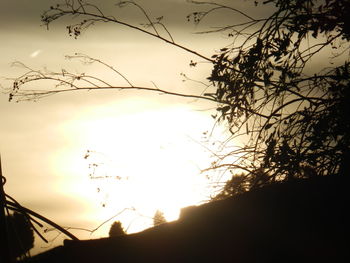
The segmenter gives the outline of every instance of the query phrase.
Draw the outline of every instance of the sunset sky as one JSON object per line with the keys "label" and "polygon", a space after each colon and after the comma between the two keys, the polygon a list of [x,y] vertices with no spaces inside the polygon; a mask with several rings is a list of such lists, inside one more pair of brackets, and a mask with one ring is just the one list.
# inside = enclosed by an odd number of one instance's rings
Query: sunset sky
{"label": "sunset sky", "polygon": [[[0,151],[4,176],[8,179],[4,190],[25,206],[49,218],[63,226],[93,229],[106,220],[126,208],[115,220],[121,220],[129,232],[139,231],[152,225],[152,216],[157,209],[163,211],[168,220],[176,219],[181,207],[200,203],[208,199],[210,182],[199,170],[209,167],[213,155],[205,147],[215,148],[212,142],[222,139],[220,135],[223,129],[218,128],[208,144],[202,133],[212,129],[214,122],[210,116],[214,111],[216,105],[212,103],[144,92],[114,90],[99,92],[80,92],[60,94],[34,102],[9,103],[7,94],[0,93]],[[58,71],[64,69],[98,75],[116,85],[126,85],[125,81],[100,67],[66,60],[65,55],[81,53],[100,59],[116,68],[131,81],[139,86],[153,87],[152,82],[162,89],[178,92],[201,94],[204,88],[201,84],[182,80],[181,72],[196,80],[203,80],[210,75],[210,65],[198,58],[158,40],[116,25],[100,24],[90,29],[77,39],[68,36],[65,27],[70,20],[60,20],[52,24],[49,31],[40,21],[40,15],[52,4],[61,1],[35,0],[28,1],[14,0],[1,0],[0,5],[0,29],[1,39],[0,82],[3,88],[8,88],[11,82],[6,79],[16,77],[24,73],[23,69],[11,66],[13,62],[19,61],[31,67],[39,69],[45,68]],[[188,22],[185,16],[198,7],[179,0],[140,1],[154,18],[164,15],[164,21],[176,41],[209,57],[228,42],[224,35],[194,35],[196,31],[206,29]],[[119,9],[113,5],[116,1],[104,1],[100,7],[125,18],[130,23],[138,24],[144,22],[138,11],[131,8]],[[89,164],[94,162],[102,163],[96,171],[96,176],[118,176],[120,179],[89,180]],[[83,231],[71,231],[81,238],[94,238],[107,235],[111,221],[93,235]],[[228,13],[209,20],[211,26],[226,24]],[[194,68],[188,66],[191,60],[198,61],[198,66]],[[84,159],[87,150],[93,151],[88,159]],[[37,83],[38,87],[46,88],[45,83]],[[248,3],[243,1],[239,5],[243,6]]]}
{"label": "sunset sky", "polygon": [[[11,79],[23,75],[26,71],[18,66],[19,62],[37,70],[68,71],[93,75],[116,86],[128,86],[127,82],[112,71],[95,64],[87,65],[78,60],[69,60],[64,57],[80,53],[96,58],[112,66],[136,86],[155,87],[173,92],[201,95],[206,88],[199,81],[205,82],[211,71],[211,65],[192,54],[139,32],[115,24],[105,23],[94,25],[77,38],[69,37],[66,28],[73,21],[69,17],[52,23],[49,30],[40,21],[41,13],[63,0],[0,0],[0,86],[0,151],[3,174],[6,178],[5,191],[25,206],[65,227],[93,230],[108,219],[113,219],[92,234],[83,230],[71,229],[72,233],[83,239],[107,236],[110,225],[116,220],[120,220],[128,233],[136,232],[152,226],[152,217],[158,209],[163,211],[168,221],[177,219],[181,207],[202,203],[208,200],[213,193],[213,183],[225,179],[219,174],[210,174],[210,180],[201,170],[208,168],[215,159],[214,155],[220,148],[220,144],[228,135],[223,126],[216,126],[211,114],[215,113],[216,104],[211,102],[147,92],[128,90],[83,91],[58,94],[35,101],[9,102],[5,90],[11,87]],[[203,24],[195,25],[186,18],[189,13],[206,7],[202,5],[194,5],[185,0],[139,0],[152,19],[163,16],[163,21],[176,42],[209,57],[230,43],[230,39],[224,33],[210,34],[194,34],[197,32],[237,23],[244,18],[235,13],[224,11],[208,16]],[[146,22],[141,12],[133,7],[118,8],[113,0],[95,1],[100,8],[128,23],[138,25]],[[249,15],[257,18],[264,17],[271,11],[270,7],[254,7],[254,1],[217,0],[218,3],[233,4],[240,10],[249,10]],[[34,253],[61,244],[63,236],[57,237],[57,232],[49,232],[50,244],[37,243]],[[329,56],[321,53],[319,58],[311,61],[309,71],[316,71],[321,67],[329,66]],[[51,89],[53,83],[37,82],[28,88]],[[92,173],[105,179],[92,179],[88,175]],[[197,67],[190,67],[190,60],[197,62]],[[184,81],[183,74],[196,81]],[[94,173],[93,163],[99,164]],[[231,141],[231,146],[241,142]]]}

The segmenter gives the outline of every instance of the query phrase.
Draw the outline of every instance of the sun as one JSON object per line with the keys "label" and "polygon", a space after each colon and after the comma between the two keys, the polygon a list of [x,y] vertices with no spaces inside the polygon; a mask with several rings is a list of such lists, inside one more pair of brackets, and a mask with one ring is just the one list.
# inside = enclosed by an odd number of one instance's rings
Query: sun
{"label": "sun", "polygon": [[[89,150],[89,155],[86,161],[81,154],[81,160],[70,163],[76,172],[80,169],[85,172],[84,178],[67,179],[63,190],[71,189],[75,196],[90,198],[89,202],[98,200],[103,209],[98,211],[96,219],[102,221],[124,208],[132,208],[136,211],[125,216],[121,215],[117,220],[122,219],[129,224],[131,232],[149,227],[152,223],[151,219],[156,210],[161,210],[168,221],[176,220],[182,207],[202,202],[209,197],[208,181],[206,177],[200,174],[201,169],[209,165],[211,156],[196,140],[200,140],[202,133],[212,124],[207,116],[185,107],[150,108],[139,112],[135,111],[128,113],[118,114],[111,105],[96,109],[93,114],[88,112],[66,126],[64,130],[68,135],[73,135],[72,148]],[[56,161],[68,163],[67,158],[60,160],[57,156]],[[93,174],[96,179],[88,179],[87,173]],[[96,164],[86,171],[87,163]],[[72,156],[72,149],[70,154],[64,156]]]}

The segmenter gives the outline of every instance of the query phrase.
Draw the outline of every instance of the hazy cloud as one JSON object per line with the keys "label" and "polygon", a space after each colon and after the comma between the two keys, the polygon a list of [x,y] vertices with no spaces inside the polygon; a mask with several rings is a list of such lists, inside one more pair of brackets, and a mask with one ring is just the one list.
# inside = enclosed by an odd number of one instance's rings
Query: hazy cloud
{"label": "hazy cloud", "polygon": [[43,50],[40,49],[36,50],[30,54],[30,57],[33,58],[37,57],[42,51]]}

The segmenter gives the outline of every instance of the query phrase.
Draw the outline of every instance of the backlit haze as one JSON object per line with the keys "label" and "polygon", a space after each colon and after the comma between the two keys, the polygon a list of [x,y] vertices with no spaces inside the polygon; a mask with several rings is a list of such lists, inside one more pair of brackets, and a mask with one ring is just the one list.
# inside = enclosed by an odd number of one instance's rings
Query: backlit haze
{"label": "backlit haze", "polygon": [[[207,149],[215,150],[214,141],[222,139],[220,128],[216,129],[209,142],[202,133],[212,129],[214,122],[210,115],[216,109],[214,103],[137,91],[78,92],[55,95],[35,102],[8,103],[7,94],[0,94],[0,152],[2,160],[3,173],[7,180],[5,191],[25,206],[66,227],[82,228],[92,230],[115,215],[117,216],[92,234],[82,230],[71,230],[80,238],[93,238],[107,236],[110,225],[115,220],[121,220],[128,233],[142,230],[153,225],[152,217],[157,209],[163,211],[167,220],[176,220],[181,207],[200,203],[209,199],[211,193],[210,180],[199,172],[210,165],[214,155]],[[61,1],[33,0],[29,1],[11,0],[1,0],[0,5],[0,68],[1,86],[11,85],[5,78],[15,77],[24,72],[21,68],[11,67],[11,63],[18,61],[35,68],[46,68],[59,71],[64,69],[97,75],[116,85],[126,85],[124,80],[101,67],[92,65],[83,65],[77,61],[67,61],[64,56],[78,52],[100,59],[112,65],[138,86],[153,87],[152,81],[160,88],[176,92],[201,94],[204,88],[201,84],[183,80],[181,72],[196,80],[204,80],[210,73],[210,65],[202,63],[200,59],[181,50],[142,34],[116,25],[100,24],[83,33],[77,40],[68,36],[65,27],[70,20],[58,21],[52,24],[49,31],[41,25],[40,16],[50,5]],[[153,1],[143,1],[153,17],[164,16],[164,21],[176,41],[209,57],[228,40],[222,35],[193,35],[198,28],[186,20],[186,15],[195,8],[184,1]],[[142,16],[131,16],[138,10],[122,11],[113,6],[114,1],[102,1],[109,11],[113,8],[130,21],[143,22]],[[188,65],[191,59],[200,63],[194,69]],[[104,179],[90,179],[91,172],[94,177],[104,177]],[[51,246],[59,244],[62,239],[57,239]],[[36,249],[41,250],[45,245],[39,244]],[[47,83],[37,82],[44,88]],[[55,232],[50,238],[57,237]]]}

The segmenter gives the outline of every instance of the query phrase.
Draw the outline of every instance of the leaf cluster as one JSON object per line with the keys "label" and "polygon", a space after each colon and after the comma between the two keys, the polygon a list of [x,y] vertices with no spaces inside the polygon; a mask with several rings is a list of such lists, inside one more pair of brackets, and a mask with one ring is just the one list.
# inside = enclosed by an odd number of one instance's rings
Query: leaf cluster
{"label": "leaf cluster", "polygon": [[11,215],[7,215],[6,218],[8,229],[9,242],[10,252],[13,259],[26,255],[29,251],[34,245],[34,232],[26,216],[18,212],[15,212]]}
{"label": "leaf cluster", "polygon": [[126,233],[123,227],[121,222],[119,221],[115,221],[111,226],[109,232],[109,237],[114,237],[119,236],[126,235]]}
{"label": "leaf cluster", "polygon": [[156,226],[167,222],[166,218],[165,217],[163,212],[159,210],[156,210],[156,211],[153,217],[153,225]]}
{"label": "leaf cluster", "polygon": [[[230,193],[238,193],[245,189],[249,189],[278,181],[340,173],[346,171],[349,166],[346,161],[349,156],[350,142],[348,134],[350,120],[347,112],[349,112],[349,63],[345,51],[349,50],[349,34],[346,17],[349,10],[349,1],[334,1],[330,0],[320,3],[314,0],[300,1],[270,0],[262,3],[268,5],[274,4],[276,9],[271,16],[259,20],[248,17],[247,22],[223,28],[234,40],[231,46],[225,47],[212,57],[215,61],[209,80],[216,87],[216,93],[210,95],[218,101],[218,121],[228,122],[233,137],[248,135],[250,139],[244,147],[232,152],[213,165],[213,169],[225,167],[225,171],[244,168],[246,175],[237,176],[229,185],[237,188]],[[333,55],[343,61],[339,64],[323,69],[310,69],[311,60],[319,60],[321,52],[331,47],[334,50],[346,50]],[[226,158],[235,154],[240,157],[234,163],[227,163]],[[247,29],[247,25],[252,29],[249,33],[243,31]],[[310,44],[310,38],[314,39],[314,44]]]}

